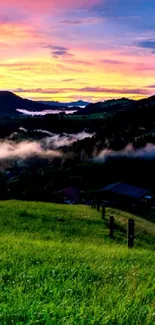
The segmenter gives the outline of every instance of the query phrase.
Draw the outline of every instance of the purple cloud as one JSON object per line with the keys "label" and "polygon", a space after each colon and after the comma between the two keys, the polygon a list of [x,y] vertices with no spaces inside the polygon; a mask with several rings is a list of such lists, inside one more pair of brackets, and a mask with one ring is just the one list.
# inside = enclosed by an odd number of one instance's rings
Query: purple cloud
{"label": "purple cloud", "polygon": [[59,22],[62,24],[71,25],[77,25],[82,24],[82,20],[63,20]]}
{"label": "purple cloud", "polygon": [[108,88],[94,87],[86,87],[79,89],[80,92],[84,92],[97,93],[103,93],[120,94],[134,94],[147,95],[150,93],[145,89],[134,88],[129,89],[131,88],[115,89]]}
{"label": "purple cloud", "polygon": [[60,46],[47,45],[43,47],[46,48],[47,48],[51,50],[51,53],[54,58],[58,58],[62,56],[62,57],[67,56],[72,56],[74,55],[70,53],[70,49],[69,48]]}
{"label": "purple cloud", "polygon": [[146,87],[146,88],[155,89],[155,84],[147,86]]}
{"label": "purple cloud", "polygon": [[72,78],[68,79],[63,79],[62,82],[71,82],[76,80],[74,79],[70,79]]}
{"label": "purple cloud", "polygon": [[110,88],[94,87],[86,87],[75,89],[77,88],[62,88],[64,89],[58,88],[43,89],[41,88],[28,89],[18,88],[13,90],[14,92],[19,93],[32,93],[51,94],[59,94],[67,92],[71,92],[94,93],[100,93],[119,94],[123,94],[127,95],[131,94],[140,95],[150,95],[149,90],[145,88],[153,88],[153,84],[152,86],[143,88],[142,89],[138,88],[117,88],[119,89],[114,88]]}
{"label": "purple cloud", "polygon": [[150,49],[152,53],[155,53],[155,40],[151,39],[145,39],[147,40],[143,40],[136,43],[137,46],[142,48],[149,49]]}
{"label": "purple cloud", "polygon": [[103,59],[99,61],[101,62],[101,63],[113,65],[117,65],[124,64],[124,61],[119,60],[107,59]]}
{"label": "purple cloud", "polygon": [[57,94],[64,91],[63,89],[55,89],[53,88],[49,89],[45,89],[39,88],[29,89],[17,88],[13,90],[13,92],[18,93],[34,93],[49,94]]}
{"label": "purple cloud", "polygon": [[78,25],[89,24],[93,24],[98,23],[104,20],[102,19],[104,18],[98,17],[87,17],[89,18],[76,19],[78,20],[74,19],[76,20],[72,19],[68,19],[60,21],[61,24],[70,25]]}
{"label": "purple cloud", "polygon": [[9,24],[20,23],[24,22],[27,17],[22,13],[14,9],[5,9],[7,10],[2,10],[4,11],[0,13],[0,24]]}

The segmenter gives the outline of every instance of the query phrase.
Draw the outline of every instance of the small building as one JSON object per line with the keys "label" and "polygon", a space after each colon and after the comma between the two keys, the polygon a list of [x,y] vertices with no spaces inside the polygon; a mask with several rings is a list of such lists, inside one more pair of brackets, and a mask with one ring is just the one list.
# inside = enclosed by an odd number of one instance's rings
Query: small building
{"label": "small building", "polygon": [[147,188],[143,188],[123,182],[119,182],[119,183],[110,184],[106,186],[98,191],[98,195],[101,200],[104,200],[105,204],[112,206],[117,206],[123,208],[135,208],[140,209],[147,208],[151,207],[152,203],[153,197],[150,190]]}
{"label": "small building", "polygon": [[78,204],[80,200],[80,195],[81,191],[78,189],[73,187],[69,187],[67,188],[66,188],[62,190],[56,192],[56,197],[58,202],[69,204]]}

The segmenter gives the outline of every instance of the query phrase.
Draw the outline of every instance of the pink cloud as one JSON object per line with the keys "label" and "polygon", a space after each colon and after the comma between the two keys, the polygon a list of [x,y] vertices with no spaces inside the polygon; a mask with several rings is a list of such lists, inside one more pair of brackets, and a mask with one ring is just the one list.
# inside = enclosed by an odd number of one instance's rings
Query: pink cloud
{"label": "pink cloud", "polygon": [[60,12],[61,11],[76,8],[74,9],[90,8],[95,5],[102,2],[101,1],[101,0],[63,0],[44,0],[46,1],[40,0],[5,0],[7,1],[1,3],[0,5],[0,9],[6,8],[8,5],[9,9],[10,7],[14,8],[14,7],[28,11],[33,11],[41,13],[45,12],[49,12],[47,13],[50,14],[49,10],[51,10],[51,15],[53,10],[56,11]]}

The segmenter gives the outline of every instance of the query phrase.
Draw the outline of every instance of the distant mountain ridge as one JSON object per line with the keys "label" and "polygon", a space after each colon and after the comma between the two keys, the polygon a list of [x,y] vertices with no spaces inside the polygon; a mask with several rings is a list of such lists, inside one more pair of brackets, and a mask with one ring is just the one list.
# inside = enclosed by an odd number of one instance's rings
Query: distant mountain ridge
{"label": "distant mountain ridge", "polygon": [[[155,109],[155,96],[150,97],[139,100],[133,100],[126,98],[116,99],[95,103],[89,103],[85,108],[84,105],[88,102],[80,101],[67,103],[71,106],[74,105],[73,107],[77,107],[77,112],[73,114],[87,115],[96,113],[113,112],[123,112],[128,110],[133,112],[133,114],[140,114],[146,110],[148,115],[148,113]],[[39,112],[47,110],[51,111],[52,110],[60,110],[64,109],[69,110],[73,110],[73,108],[68,107],[61,104],[57,102],[53,102],[53,104],[49,105],[48,102],[37,102],[30,100],[21,98],[13,93],[8,91],[0,91],[0,116],[10,116],[12,117],[22,115],[17,110],[19,109],[34,112],[36,111]]]}
{"label": "distant mountain ridge", "polygon": [[79,101],[63,103],[56,101],[39,101],[39,103],[52,106],[63,107],[84,107],[90,104],[90,102],[88,102],[81,100],[77,100]]}

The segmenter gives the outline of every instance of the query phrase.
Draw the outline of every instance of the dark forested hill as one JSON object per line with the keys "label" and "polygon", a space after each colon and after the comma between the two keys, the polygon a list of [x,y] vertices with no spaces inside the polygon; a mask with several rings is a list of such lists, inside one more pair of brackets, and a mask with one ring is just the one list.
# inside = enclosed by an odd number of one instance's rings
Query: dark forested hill
{"label": "dark forested hill", "polygon": [[[51,106],[46,105],[33,101],[26,99],[24,99],[18,96],[11,92],[7,91],[0,91],[0,116],[15,116],[20,114],[15,110],[20,109],[32,111],[41,111],[47,109],[51,110]],[[59,107],[52,107],[52,109],[56,109]]]}
{"label": "dark forested hill", "polygon": [[131,106],[131,105],[135,103],[135,101],[127,98],[122,98],[115,100],[115,99],[102,102],[92,103],[83,108],[81,108],[79,112],[76,114],[86,114],[84,115],[90,114],[107,112],[118,111],[124,110]]}

